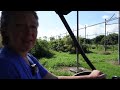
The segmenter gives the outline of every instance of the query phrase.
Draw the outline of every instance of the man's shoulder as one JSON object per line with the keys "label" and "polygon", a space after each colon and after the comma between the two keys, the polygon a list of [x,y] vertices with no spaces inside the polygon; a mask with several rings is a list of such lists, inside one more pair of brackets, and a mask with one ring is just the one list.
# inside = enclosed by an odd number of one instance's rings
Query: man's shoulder
{"label": "man's shoulder", "polygon": [[34,60],[37,60],[37,58],[30,53],[28,53],[28,56]]}
{"label": "man's shoulder", "polygon": [[15,58],[13,57],[8,53],[3,49],[5,48],[3,48],[0,53],[0,65],[8,65],[13,64]]}
{"label": "man's shoulder", "polygon": [[0,54],[0,66],[6,64],[6,65],[10,63],[11,61],[11,59],[7,57],[3,54]]}
{"label": "man's shoulder", "polygon": [[2,48],[0,51],[0,62],[6,61],[8,57],[3,53],[2,52]]}

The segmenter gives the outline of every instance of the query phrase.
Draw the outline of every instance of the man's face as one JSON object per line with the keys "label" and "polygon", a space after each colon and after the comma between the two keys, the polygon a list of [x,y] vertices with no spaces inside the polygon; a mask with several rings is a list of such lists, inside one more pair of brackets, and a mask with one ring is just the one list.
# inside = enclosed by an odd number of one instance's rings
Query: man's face
{"label": "man's face", "polygon": [[9,20],[9,24],[7,29],[9,38],[9,46],[10,46],[16,50],[17,51],[24,52],[28,52],[34,45],[36,41],[37,33],[37,29],[38,25],[37,21],[34,16],[33,14],[29,13],[24,13],[20,14],[22,13],[17,13],[16,15]]}

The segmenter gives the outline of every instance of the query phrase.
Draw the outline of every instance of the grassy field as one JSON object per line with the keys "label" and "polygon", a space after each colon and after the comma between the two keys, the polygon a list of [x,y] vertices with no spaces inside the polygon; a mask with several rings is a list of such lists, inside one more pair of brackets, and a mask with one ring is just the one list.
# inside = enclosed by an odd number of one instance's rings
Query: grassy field
{"label": "grassy field", "polygon": [[[86,55],[92,63],[96,68],[96,69],[100,70],[107,75],[107,79],[111,79],[113,75],[114,76],[120,76],[120,65],[118,63],[118,50],[114,51],[115,52],[111,51],[107,51],[105,52],[104,50],[100,51],[95,49],[90,50],[94,53],[92,53],[86,54]],[[70,69],[71,68],[75,67],[76,69],[77,65],[77,61],[76,63],[77,59],[76,54],[72,54],[60,52],[53,52],[55,53],[54,57],[50,58],[43,58],[39,60],[42,65],[48,69],[48,70],[56,75],[73,75],[76,73],[71,72]],[[79,67],[83,67],[83,68],[91,70],[91,69],[86,62],[82,57],[83,56],[79,55]]]}

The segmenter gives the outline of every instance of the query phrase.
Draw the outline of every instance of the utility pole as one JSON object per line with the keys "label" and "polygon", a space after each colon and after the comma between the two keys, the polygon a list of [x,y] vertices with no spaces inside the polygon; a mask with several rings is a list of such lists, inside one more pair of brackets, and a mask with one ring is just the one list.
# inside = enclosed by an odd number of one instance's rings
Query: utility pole
{"label": "utility pole", "polygon": [[105,19],[105,34],[104,39],[104,43],[105,53],[107,48],[107,47],[106,34],[106,26],[110,24],[107,24],[107,22],[108,22],[112,19],[115,14],[113,14],[113,16],[108,20]]}
{"label": "utility pole", "polygon": [[104,42],[104,47],[106,53],[106,18],[105,21],[105,31]]}
{"label": "utility pole", "polygon": [[85,35],[84,44],[86,44],[86,24],[85,27]]}

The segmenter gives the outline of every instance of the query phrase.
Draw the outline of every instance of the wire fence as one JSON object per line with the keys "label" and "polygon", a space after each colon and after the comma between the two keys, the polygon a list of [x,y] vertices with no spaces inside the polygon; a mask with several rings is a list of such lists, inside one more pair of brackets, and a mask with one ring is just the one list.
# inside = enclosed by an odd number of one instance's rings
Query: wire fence
{"label": "wire fence", "polygon": [[[118,27],[120,27],[118,25],[119,17],[113,17],[115,18],[111,18],[108,20],[105,19],[105,21],[91,25],[87,26],[86,25],[83,27],[78,29],[79,31],[79,36],[83,38],[85,38],[88,39],[86,38],[90,39],[95,38],[97,36],[102,35],[106,35],[104,36],[114,33],[118,33],[119,31]],[[67,32],[54,36],[51,36],[52,37],[54,37],[56,39],[62,38],[67,35],[69,35],[69,33]],[[75,36],[76,36],[77,32],[77,30],[72,30]],[[50,37],[49,38],[47,36],[47,40],[50,40]],[[111,22],[113,23],[110,23]]]}

